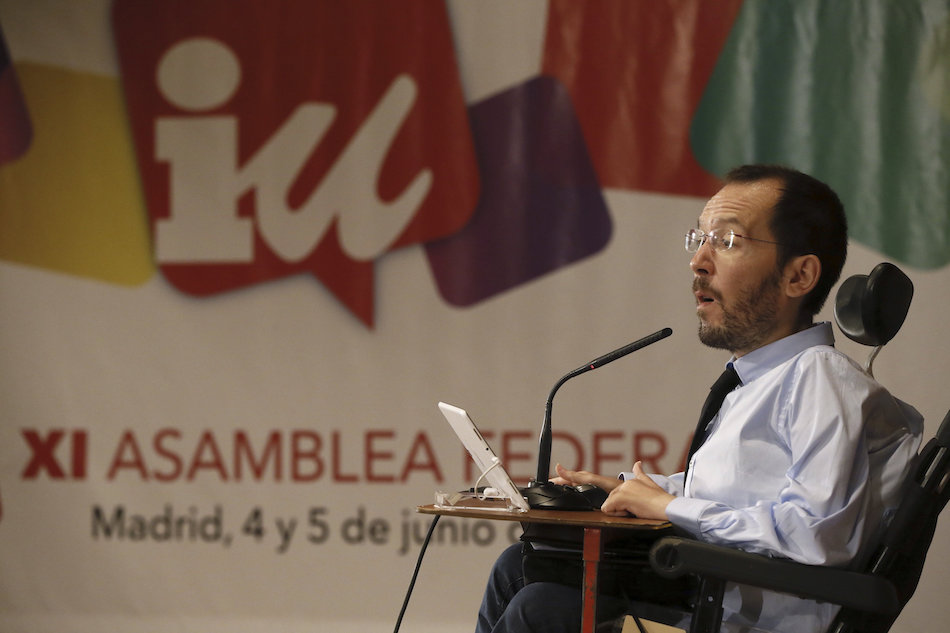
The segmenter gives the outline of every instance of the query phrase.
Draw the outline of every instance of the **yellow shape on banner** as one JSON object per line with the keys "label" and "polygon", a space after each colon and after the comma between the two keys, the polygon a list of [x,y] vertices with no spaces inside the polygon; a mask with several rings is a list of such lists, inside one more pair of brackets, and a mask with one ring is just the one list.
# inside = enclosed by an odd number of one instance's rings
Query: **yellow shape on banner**
{"label": "yellow shape on banner", "polygon": [[16,69],[34,131],[30,148],[20,159],[0,167],[0,259],[124,285],[138,285],[148,280],[154,272],[146,215],[118,79],[34,63],[16,63]]}

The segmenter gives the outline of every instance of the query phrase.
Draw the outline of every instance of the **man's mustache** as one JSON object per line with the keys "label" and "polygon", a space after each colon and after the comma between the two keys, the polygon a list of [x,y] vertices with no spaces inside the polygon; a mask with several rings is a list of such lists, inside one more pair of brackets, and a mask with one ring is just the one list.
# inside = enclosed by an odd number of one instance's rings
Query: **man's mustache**
{"label": "man's mustache", "polygon": [[721,295],[716,290],[712,289],[708,280],[704,278],[695,277],[692,284],[692,289],[693,293],[701,291],[705,295],[721,302]]}

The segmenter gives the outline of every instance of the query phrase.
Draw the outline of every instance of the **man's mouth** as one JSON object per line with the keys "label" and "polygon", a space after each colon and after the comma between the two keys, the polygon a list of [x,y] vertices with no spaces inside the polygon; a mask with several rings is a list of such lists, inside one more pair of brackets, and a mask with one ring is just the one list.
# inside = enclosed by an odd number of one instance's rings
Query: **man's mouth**
{"label": "man's mouth", "polygon": [[705,284],[694,283],[693,289],[696,300],[697,307],[699,307],[719,301],[720,298],[718,293],[705,286]]}

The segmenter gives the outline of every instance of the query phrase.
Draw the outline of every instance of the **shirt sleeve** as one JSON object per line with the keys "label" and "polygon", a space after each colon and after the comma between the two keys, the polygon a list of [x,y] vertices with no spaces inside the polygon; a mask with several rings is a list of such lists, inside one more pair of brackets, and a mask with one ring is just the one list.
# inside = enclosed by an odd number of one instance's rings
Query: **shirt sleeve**
{"label": "shirt sleeve", "polygon": [[[647,474],[650,478],[668,493],[677,496],[682,496],[684,491],[683,480],[684,473],[680,472],[669,476],[665,476],[656,474]],[[619,478],[624,481],[630,480],[635,478],[634,472],[629,471],[620,472]]]}

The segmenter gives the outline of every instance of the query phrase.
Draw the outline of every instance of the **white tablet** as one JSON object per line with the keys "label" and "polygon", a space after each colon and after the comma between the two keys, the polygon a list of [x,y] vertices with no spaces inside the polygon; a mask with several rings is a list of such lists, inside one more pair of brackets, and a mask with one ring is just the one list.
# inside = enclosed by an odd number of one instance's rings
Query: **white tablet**
{"label": "white tablet", "polygon": [[527,511],[529,507],[528,503],[514,484],[498,458],[481,434],[474,422],[464,409],[439,401],[438,405],[442,413],[474,461],[481,475],[480,479],[503,494],[510,504],[521,511]]}

